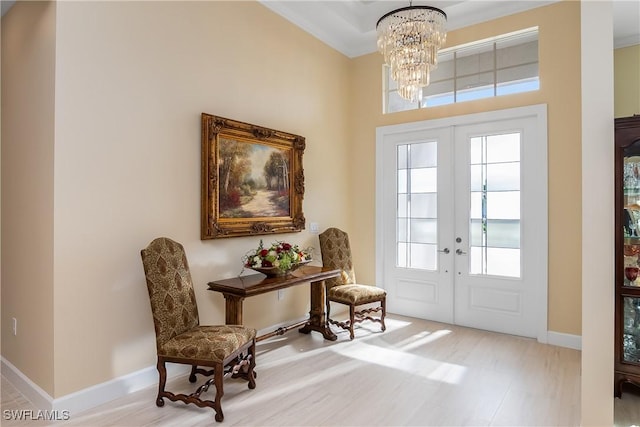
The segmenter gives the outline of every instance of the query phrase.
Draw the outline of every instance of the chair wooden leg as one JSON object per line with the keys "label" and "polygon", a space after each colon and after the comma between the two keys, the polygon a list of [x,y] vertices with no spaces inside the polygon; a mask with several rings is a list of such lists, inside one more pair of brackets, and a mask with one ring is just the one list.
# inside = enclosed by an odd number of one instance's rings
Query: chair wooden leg
{"label": "chair wooden leg", "polygon": [[349,327],[350,335],[350,339],[353,340],[355,336],[354,333],[355,313],[355,307],[352,303],[350,306],[350,320]]}
{"label": "chair wooden leg", "polygon": [[197,374],[197,365],[192,365],[191,373],[190,374],[189,378],[189,382],[194,383],[197,381],[196,372]]}
{"label": "chair wooden leg", "polygon": [[166,368],[164,360],[158,357],[157,365],[157,369],[159,373],[159,384],[158,393],[156,401],[156,406],[160,407],[164,406],[164,402],[163,397],[165,393],[166,377]]}
{"label": "chair wooden leg", "polygon": [[215,383],[216,393],[214,404],[215,415],[215,419],[217,422],[221,422],[224,420],[224,416],[221,405],[221,400],[224,394],[223,387],[224,366],[221,362],[220,364],[216,365],[214,371],[214,379]]}
{"label": "chair wooden leg", "polygon": [[384,331],[386,330],[385,320],[386,312],[386,297],[381,300],[381,309],[382,307],[381,316],[381,330]]}
{"label": "chair wooden leg", "polygon": [[256,373],[254,372],[255,364],[256,366],[255,359],[255,340],[249,349],[250,361],[248,372],[249,381],[248,384],[249,389],[255,389],[256,385],[255,379],[256,377]]}

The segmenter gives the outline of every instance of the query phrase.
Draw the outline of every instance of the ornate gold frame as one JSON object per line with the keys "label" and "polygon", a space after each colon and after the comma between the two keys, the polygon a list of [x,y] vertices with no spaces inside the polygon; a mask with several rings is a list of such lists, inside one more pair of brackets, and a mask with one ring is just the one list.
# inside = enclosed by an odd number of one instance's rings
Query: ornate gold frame
{"label": "ornate gold frame", "polygon": [[[302,162],[305,145],[305,137],[212,115],[202,113],[202,161],[201,214],[201,240],[256,235],[297,232],[305,229],[305,219],[302,209],[302,201],[304,197],[304,174]],[[288,162],[287,169],[288,182],[283,186],[288,192],[288,215],[270,216],[251,216],[229,217],[221,214],[220,166],[221,162],[220,154],[221,140],[237,144],[258,144],[258,147],[245,147],[245,149],[267,149],[287,154]],[[282,181],[286,180],[283,173]],[[284,159],[285,155],[279,154]]]}

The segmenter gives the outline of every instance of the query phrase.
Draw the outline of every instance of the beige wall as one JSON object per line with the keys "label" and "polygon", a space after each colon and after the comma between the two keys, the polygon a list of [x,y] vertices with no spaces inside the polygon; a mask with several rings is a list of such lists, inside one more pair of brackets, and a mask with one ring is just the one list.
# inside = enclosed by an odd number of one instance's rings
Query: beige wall
{"label": "beige wall", "polygon": [[626,117],[634,115],[640,115],[640,45],[627,47],[614,50],[614,71],[615,117]]}
{"label": "beige wall", "polygon": [[[54,344],[53,321],[53,212],[54,194],[53,177],[54,81],[55,59],[55,3],[37,2],[19,2],[2,21],[2,193],[2,289],[2,355],[48,393],[52,395],[54,387],[53,360]],[[12,317],[18,320],[17,336],[12,333]]]}
{"label": "beige wall", "polygon": [[[55,135],[53,130],[52,97],[39,122],[22,123],[43,134],[41,166],[35,188],[26,181],[27,171],[8,169],[2,183],[12,182],[17,197],[46,194],[30,204],[27,214],[36,216],[20,223],[16,233],[3,233],[3,265],[14,257],[34,268],[33,257],[14,249],[15,244],[31,250],[32,243],[43,237],[49,262],[37,263],[49,276],[6,284],[3,269],[3,292],[20,292],[14,301],[18,317],[35,317],[34,308],[21,308],[40,298],[45,306],[40,332],[21,332],[29,346],[3,342],[3,355],[56,398],[154,364],[155,352],[153,329],[139,251],[157,236],[165,235],[183,243],[191,265],[202,323],[221,323],[224,319],[224,298],[205,289],[207,281],[239,274],[242,255],[258,244],[259,238],[201,241],[199,237],[200,195],[200,112],[206,112],[302,135],[307,143],[304,160],[306,192],[303,209],[309,221],[348,228],[348,111],[344,95],[348,90],[348,59],[255,2],[58,2],[56,23]],[[245,305],[245,323],[260,328],[302,317],[308,312],[308,286],[288,289],[282,302],[273,294],[252,298]],[[306,232],[264,237],[267,241],[283,239],[318,248],[317,237]],[[48,234],[27,239],[21,233],[35,224],[45,223]],[[41,100],[26,89],[14,96],[4,93],[3,102],[13,105],[24,95]],[[44,334],[45,353],[32,361],[35,339]],[[26,213],[7,201],[3,190],[3,204],[9,218]],[[2,138],[6,148],[19,144],[18,138]],[[46,81],[52,86],[53,68],[48,64]],[[3,308],[3,328],[12,314]],[[3,154],[3,162],[13,163],[12,153]],[[42,297],[35,285],[46,288]],[[18,4],[12,12],[21,14]]]}
{"label": "beige wall", "polygon": [[382,57],[377,53],[356,58],[353,63],[352,89],[359,99],[354,111],[353,151],[358,161],[350,180],[354,201],[352,239],[356,251],[355,260],[361,281],[375,282],[375,128],[379,126],[440,118],[542,103],[548,104],[549,236],[549,284],[548,329],[557,332],[581,335],[581,265],[580,210],[581,166],[575,159],[580,157],[581,144],[580,67],[580,2],[562,2],[557,4],[450,32],[447,37],[447,45],[452,46],[539,25],[539,54],[541,89],[535,92],[411,111],[382,115],[381,71]]}

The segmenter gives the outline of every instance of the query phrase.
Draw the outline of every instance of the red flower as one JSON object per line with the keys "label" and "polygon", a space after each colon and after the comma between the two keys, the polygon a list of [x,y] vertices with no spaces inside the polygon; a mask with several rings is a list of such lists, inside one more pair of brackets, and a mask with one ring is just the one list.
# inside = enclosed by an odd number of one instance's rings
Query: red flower
{"label": "red flower", "polygon": [[283,243],[282,245],[282,249],[286,251],[290,250],[291,248],[291,244],[287,243]]}
{"label": "red flower", "polygon": [[266,249],[262,249],[260,252],[260,256],[263,257],[267,256],[268,252],[268,250]]}

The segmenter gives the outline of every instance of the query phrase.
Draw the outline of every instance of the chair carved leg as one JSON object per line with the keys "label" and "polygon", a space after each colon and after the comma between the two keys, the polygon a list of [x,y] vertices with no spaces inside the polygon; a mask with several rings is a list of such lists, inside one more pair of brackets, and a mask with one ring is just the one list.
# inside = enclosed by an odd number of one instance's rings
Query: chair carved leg
{"label": "chair carved leg", "polygon": [[249,349],[249,353],[250,363],[249,365],[247,375],[248,373],[248,388],[251,389],[255,389],[256,385],[256,380],[255,382],[256,374],[254,371],[255,365],[255,342]]}
{"label": "chair carved leg", "polygon": [[216,389],[216,394],[214,404],[215,415],[215,419],[217,422],[221,422],[224,420],[224,416],[221,405],[221,400],[224,394],[223,387],[223,383],[224,367],[221,363],[220,366],[216,366],[214,376],[215,385]]}
{"label": "chair carved leg", "polygon": [[384,331],[386,330],[385,320],[386,312],[386,298],[383,298],[381,301],[381,306],[382,310],[381,315],[381,330]]}
{"label": "chair carved leg", "polygon": [[352,305],[350,305],[350,324],[349,322],[350,339],[353,340],[354,338],[354,333],[355,313],[355,307],[352,303]]}
{"label": "chair carved leg", "polygon": [[160,407],[164,406],[163,394],[165,394],[166,374],[167,374],[166,369],[165,362],[158,357],[157,365],[157,369],[159,373],[159,384],[158,393],[156,401],[156,406]]}

